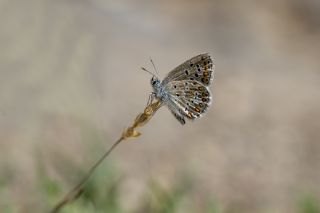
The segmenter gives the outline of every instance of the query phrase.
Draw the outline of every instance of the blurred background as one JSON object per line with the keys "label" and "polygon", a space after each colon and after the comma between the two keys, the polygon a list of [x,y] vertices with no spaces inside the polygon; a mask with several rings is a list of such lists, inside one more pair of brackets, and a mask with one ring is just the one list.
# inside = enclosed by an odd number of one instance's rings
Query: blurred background
{"label": "blurred background", "polygon": [[150,75],[140,70],[141,65],[152,70],[149,57],[153,58],[161,79],[171,70],[186,60],[200,53],[208,52],[214,58],[216,66],[215,79],[211,88],[215,101],[205,117],[181,127],[166,107],[161,108],[147,125],[140,130],[143,134],[140,138],[123,142],[101,166],[87,185],[86,194],[61,212],[171,213],[182,212],[230,213],[255,212],[269,213],[298,212],[320,212],[320,14],[320,0],[222,1],[166,0],[162,1],[132,0],[107,1],[99,0],[0,0],[0,212],[46,212],[76,183],[81,179],[87,170],[144,108],[151,90]]}

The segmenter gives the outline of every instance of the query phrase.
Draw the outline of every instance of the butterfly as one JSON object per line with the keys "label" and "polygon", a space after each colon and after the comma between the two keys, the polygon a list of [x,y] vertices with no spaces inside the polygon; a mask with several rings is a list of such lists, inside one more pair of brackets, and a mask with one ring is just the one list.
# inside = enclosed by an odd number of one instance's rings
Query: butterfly
{"label": "butterfly", "polygon": [[194,120],[202,116],[207,110],[211,103],[212,98],[209,87],[213,79],[213,71],[214,65],[209,55],[205,53],[196,56],[186,61],[174,69],[161,81],[152,73],[151,84],[153,91],[151,94],[152,98],[156,98],[166,105],[178,121],[183,125],[186,123],[184,119]]}

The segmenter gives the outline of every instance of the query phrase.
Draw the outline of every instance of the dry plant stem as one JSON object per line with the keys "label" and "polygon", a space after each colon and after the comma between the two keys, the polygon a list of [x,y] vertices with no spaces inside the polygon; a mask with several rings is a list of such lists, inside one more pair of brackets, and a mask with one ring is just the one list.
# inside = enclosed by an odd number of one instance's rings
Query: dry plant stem
{"label": "dry plant stem", "polygon": [[83,192],[83,187],[90,177],[95,170],[102,162],[115,148],[122,140],[123,142],[123,137],[122,137],[118,139],[107,152],[106,151],[102,157],[93,165],[85,176],[73,189],[71,189],[61,201],[55,205],[56,206],[52,209],[51,213],[55,213],[59,212],[60,209],[68,203],[69,203],[77,199]]}
{"label": "dry plant stem", "polygon": [[157,101],[153,103],[151,103],[145,108],[144,112],[139,114],[136,118],[133,124],[129,127],[123,132],[121,137],[108,149],[94,165],[90,168],[88,172],[85,176],[76,186],[72,188],[60,202],[58,202],[50,212],[51,213],[58,213],[66,204],[70,203],[80,197],[81,195],[84,191],[84,186],[93,173],[96,169],[111,152],[124,140],[131,138],[137,137],[141,135],[135,128],[140,127],[146,124],[151,118],[158,109],[162,106],[162,102],[161,101]]}

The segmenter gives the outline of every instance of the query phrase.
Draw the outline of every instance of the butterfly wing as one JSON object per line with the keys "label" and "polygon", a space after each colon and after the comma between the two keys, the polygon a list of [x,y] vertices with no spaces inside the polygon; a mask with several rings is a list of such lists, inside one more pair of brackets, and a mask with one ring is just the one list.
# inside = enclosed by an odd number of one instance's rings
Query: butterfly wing
{"label": "butterfly wing", "polygon": [[176,118],[183,124],[185,123],[184,117],[193,120],[200,117],[204,114],[211,103],[211,97],[209,89],[207,87],[195,80],[180,80],[178,81],[172,81],[166,84],[165,89],[167,91],[168,97],[167,105]]}
{"label": "butterfly wing", "polygon": [[205,86],[206,86],[210,85],[212,80],[213,80],[213,70],[214,66],[212,60],[208,54],[207,53],[205,54],[201,54],[192,58],[188,60],[171,71],[164,80],[160,83],[164,86],[170,82],[173,81],[187,80],[199,82]]}
{"label": "butterfly wing", "polygon": [[179,122],[183,125],[185,124],[184,114],[183,116],[182,112],[183,113],[180,108],[180,111],[179,108],[175,107],[173,106],[175,105],[168,105],[169,108],[172,113]]}

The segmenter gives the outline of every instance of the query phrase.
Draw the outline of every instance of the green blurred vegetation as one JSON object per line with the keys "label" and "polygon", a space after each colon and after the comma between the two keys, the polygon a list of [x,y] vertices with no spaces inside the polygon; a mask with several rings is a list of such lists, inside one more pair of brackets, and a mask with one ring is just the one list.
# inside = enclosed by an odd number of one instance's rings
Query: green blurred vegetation
{"label": "green blurred vegetation", "polygon": [[[193,181],[190,174],[181,174],[174,183],[169,186],[164,186],[158,181],[154,179],[149,181],[147,189],[136,206],[138,208],[131,210],[126,210],[123,206],[123,199],[121,199],[120,188],[124,179],[113,165],[104,163],[94,174],[86,184],[83,194],[74,202],[65,206],[60,213],[103,213],[107,212],[116,213],[167,213],[190,212],[194,212],[192,199]],[[25,209],[21,210],[21,207],[17,208],[15,204],[10,197],[7,191],[3,180],[0,181],[0,192],[1,198],[0,213],[33,212],[48,212],[55,203],[64,196],[67,190],[71,188],[73,183],[63,183],[57,180],[53,180],[48,174],[45,167],[40,162],[37,169],[37,182],[35,186],[35,193],[31,198],[37,202]],[[211,213],[219,213],[216,207],[216,204],[212,205],[208,200],[207,210],[204,212]],[[76,175],[79,179],[84,175],[80,173]]]}
{"label": "green blurred vegetation", "polygon": [[[159,213],[172,213],[179,212],[182,200],[186,197],[191,188],[191,179],[185,178],[181,178],[171,186],[169,191],[158,182],[154,180],[150,181],[149,188],[142,197],[137,209],[129,211],[126,211],[122,206],[120,193],[119,193],[123,178],[116,169],[109,165],[100,167],[86,185],[84,192],[80,198],[74,202],[66,206],[61,212],[64,213],[71,213],[75,212],[80,213],[84,212],[89,213],[93,212],[98,213],[102,212],[123,213],[135,212],[136,213],[150,212]],[[44,194],[48,199],[51,206],[56,201],[64,195],[58,183],[50,181],[47,176],[42,176]]]}
{"label": "green blurred vegetation", "polygon": [[[214,213],[222,213],[245,212],[240,209],[234,210],[229,208],[215,198],[213,193],[211,197],[203,198],[199,205],[199,200],[195,199],[198,194],[194,190],[195,181],[194,183],[192,172],[181,172],[171,184],[165,186],[156,179],[152,179],[146,183],[147,189],[141,197],[138,202],[135,209],[126,210],[125,205],[120,193],[124,178],[118,170],[115,164],[110,161],[106,161],[96,170],[85,186],[84,192],[78,199],[64,207],[60,213],[153,213],[191,213],[195,212]],[[46,166],[42,159],[41,152],[35,152],[36,166],[36,172],[34,190],[34,194],[30,195],[30,198],[25,198],[27,204],[21,207],[21,203],[18,203],[9,187],[16,177],[14,172],[10,166],[2,166],[3,173],[0,176],[0,213],[41,212],[48,212],[65,194],[69,190],[83,177],[87,168],[80,168],[74,164],[71,160],[62,156],[63,160],[58,162],[59,165],[63,165],[64,178],[60,179],[55,178],[50,175]],[[92,141],[87,148],[94,157],[102,153],[99,148],[99,144],[103,144],[105,138],[102,133],[87,125],[84,121],[81,126],[82,137],[86,141]],[[296,213],[320,213],[320,200],[311,193],[307,194],[303,194],[296,202]]]}
{"label": "green blurred vegetation", "polygon": [[[124,179],[120,172],[112,161],[107,160],[96,170],[85,186],[84,192],[78,199],[64,207],[60,213],[103,213],[107,212],[114,213],[189,213],[197,212],[212,213],[229,213],[246,212],[240,209],[235,210],[216,199],[214,194],[208,197],[196,197],[200,194],[194,190],[195,181],[194,183],[192,172],[180,172],[171,184],[164,186],[160,181],[155,178],[146,183],[147,189],[138,200],[135,209],[127,209],[120,192],[123,185]],[[21,205],[21,200],[17,200],[10,187],[16,178],[15,173],[10,166],[2,166],[0,177],[0,213],[10,213],[31,212],[36,213],[48,212],[65,194],[69,190],[83,177],[88,168],[80,168],[74,164],[71,159],[66,158],[62,155],[63,161],[58,157],[57,165],[62,165],[61,169],[64,176],[59,179],[52,176],[42,159],[41,152],[35,151],[36,164],[35,183],[31,187],[34,193],[25,199],[26,204]],[[84,121],[81,129],[82,137],[86,141],[91,141],[90,145],[85,149],[94,156],[101,154],[101,149],[99,149],[99,144],[103,144],[105,138],[102,133],[87,125]],[[320,213],[320,200],[311,193],[307,194],[303,194],[296,202],[296,213]]]}
{"label": "green blurred vegetation", "polygon": [[[123,178],[114,166],[104,163],[94,174],[86,184],[84,193],[77,200],[63,208],[62,213],[104,213],[108,212],[115,213],[162,213],[199,212],[199,209],[193,201],[193,187],[194,183],[191,174],[181,174],[169,188],[165,187],[155,180],[150,180],[148,184],[148,189],[141,198],[135,210],[125,210],[121,199],[120,188],[123,182]],[[67,189],[70,189],[71,185],[65,186],[61,182],[52,180],[47,174],[44,167],[39,166],[37,176],[37,186],[38,194],[33,195],[40,201],[40,205],[33,206],[33,212],[48,212],[50,207],[52,207],[57,201],[63,197]],[[320,209],[319,200],[311,194],[302,195],[297,204],[297,212],[302,213],[319,213]],[[11,200],[8,192],[4,183],[9,181],[9,179],[0,179],[0,191],[1,199],[0,212],[5,213],[12,213],[21,212]],[[200,212],[211,213],[220,213],[229,211],[223,211],[219,202],[211,197],[206,200]]]}
{"label": "green blurred vegetation", "polygon": [[[140,213],[146,212],[163,213],[172,213],[179,212],[183,200],[191,193],[192,187],[192,180],[186,174],[180,177],[177,182],[173,183],[169,190],[167,189],[155,180],[151,180],[149,184],[149,189],[142,198],[140,203],[138,204],[139,208],[131,211],[126,211],[122,206],[120,193],[119,193],[123,178],[113,166],[109,165],[102,165],[94,174],[85,186],[84,192],[80,198],[74,202],[66,206],[61,212],[64,213],[100,212],[125,213],[133,212]],[[56,181],[51,180],[40,167],[39,172],[39,188],[41,191],[41,196],[44,202],[45,206],[53,206],[56,201],[61,198],[69,187],[63,187]],[[217,212],[215,211],[207,211],[210,212]]]}
{"label": "green blurred vegetation", "polygon": [[304,213],[319,213],[320,211],[320,200],[316,198],[317,197],[312,194],[306,194],[308,195],[304,195],[299,203],[299,212]]}

